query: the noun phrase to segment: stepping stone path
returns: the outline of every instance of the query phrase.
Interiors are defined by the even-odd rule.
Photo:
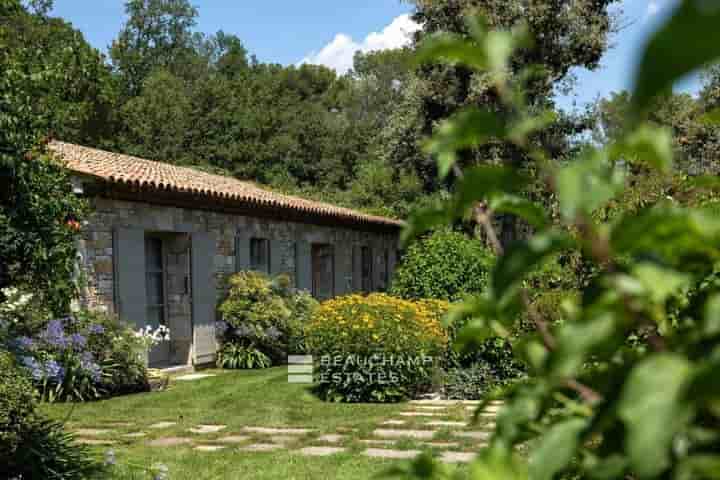
[[[454,421],[431,421],[424,424],[428,426],[447,427],[465,427],[468,425],[466,422]]]
[[[381,429],[377,429],[372,432],[374,436],[389,438],[401,438],[424,439],[432,439],[436,432],[431,430],[411,430]]]
[[[248,452],[264,452],[271,451],[283,448],[283,446],[279,444],[252,444],[247,446],[240,449],[240,450]]]
[[[89,439],[79,438],[75,441],[80,444],[92,446],[107,445],[113,445],[117,442],[111,440]]]
[[[442,416],[442,414],[435,412],[422,412],[411,411],[407,412],[400,412],[399,415],[407,417],[414,417],[433,416]]]
[[[327,456],[343,452],[347,449],[344,448],[332,447],[306,447],[299,450],[299,453],[309,456]]]
[[[405,425],[407,422],[404,420],[389,420],[382,422],[381,425]]]
[[[194,374],[188,374],[175,377],[174,376],[174,380],[179,381],[190,381],[217,376],[214,374],[192,373]]]
[[[364,440],[359,440],[360,443],[371,445],[392,445],[396,444],[396,440],[384,440],[366,439],[362,439]]]
[[[172,427],[178,424],[176,422],[166,421],[161,421],[163,422],[158,422],[151,425],[147,428],[156,429],[164,429]]]
[[[489,439],[491,435],[491,432],[483,431],[463,431],[459,432],[454,432],[453,435],[457,437],[473,439],[474,440],[479,440],[484,441]]]
[[[375,458],[398,459],[410,459],[414,458],[420,454],[421,452],[417,450],[401,450],[385,449],[367,448],[362,454],[366,456]]]
[[[104,436],[112,433],[112,430],[106,429],[83,428],[79,428],[74,431],[75,434],[79,436],[88,436],[93,437],[100,436]]]
[[[327,434],[325,435],[319,436],[317,440],[321,442],[332,443],[338,443],[342,441],[346,436],[345,435],[335,434]]]
[[[216,439],[217,442],[233,444],[243,443],[250,439],[250,437],[246,436],[228,436]]]
[[[274,436],[270,437],[270,440],[274,443],[282,444],[294,442],[298,440],[298,437],[295,437],[287,435],[285,436],[280,435],[278,436]]]
[[[226,448],[226,446],[220,445],[199,445],[195,447],[194,446],[194,450],[206,452],[213,452],[221,450]]]
[[[148,435],[144,432],[131,432],[133,433],[128,433],[121,436],[128,438],[139,438],[147,436]]]
[[[165,438],[160,438],[149,441],[147,445],[154,447],[170,447],[190,444],[191,440],[187,438],[177,437],[163,437]]]
[[[226,425],[198,425],[197,427],[191,428],[190,427],[189,431],[196,434],[205,434],[216,433],[226,428]]]
[[[455,448],[459,446],[459,444],[455,442],[423,442],[420,444],[433,448]]]
[[[254,433],[270,435],[304,435],[313,431],[311,429],[299,428],[278,428],[256,427],[244,427],[243,430],[247,432]]]

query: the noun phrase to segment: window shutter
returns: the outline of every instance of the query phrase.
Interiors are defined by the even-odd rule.
[[[236,263],[235,268],[235,272],[246,271],[250,270],[250,237],[246,231],[238,231],[235,240],[235,257]]]
[[[392,282],[397,263],[397,251],[391,248],[388,252],[388,261],[387,272],[388,283],[387,288],[389,289],[392,284]]]
[[[192,314],[194,334],[194,356],[195,364],[202,364],[214,362],[216,350],[215,327],[216,291],[214,268],[214,260],[217,246],[215,236],[209,233],[193,233],[192,238]]]
[[[146,303],[147,299],[145,265],[145,234],[143,229],[118,228],[114,231],[113,240],[113,251],[115,283],[115,306],[121,320],[131,326],[138,328],[146,325]]]
[[[310,243],[306,241],[297,241],[295,250],[296,256],[295,274],[296,278],[296,285],[297,289],[312,292],[312,248]]]
[[[347,245],[335,245],[334,252],[334,273],[335,277],[334,282],[334,295],[337,296],[344,295],[350,292],[351,286],[351,276],[352,260],[351,255],[352,249]]]
[[[282,240],[270,240],[270,249],[269,253],[270,257],[270,274],[273,276],[283,273],[287,273],[282,264],[282,256],[285,244]]]
[[[353,292],[358,292],[362,291],[362,247],[357,245],[353,246],[352,253],[352,288]]]

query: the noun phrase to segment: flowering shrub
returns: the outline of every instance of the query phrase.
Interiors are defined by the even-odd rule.
[[[449,305],[446,301],[434,300],[408,301],[381,294],[372,294],[368,296],[354,295],[336,298],[323,303],[316,311],[306,330],[308,350],[314,356],[318,366],[317,373],[318,393],[325,399],[333,401],[359,402],[363,401],[384,402],[398,401],[416,394],[429,386],[436,361],[443,353],[447,343],[447,335],[441,323],[441,319]]]
[[[272,279],[263,273],[255,272],[240,272],[230,278],[228,296],[219,308],[224,320],[216,325],[216,332],[221,343],[237,345],[243,350],[234,347],[220,350],[226,352],[225,359],[232,353],[256,350],[270,358],[274,365],[286,362],[288,353],[304,353],[303,327],[317,306],[317,302],[307,293],[293,291],[288,276],[282,275]],[[226,368],[239,362],[222,362],[222,366]],[[258,368],[266,364],[263,362],[250,362]]]
[[[133,332],[134,336],[138,341],[138,345],[143,349],[147,350],[162,342],[170,340],[170,329],[164,325],[159,325],[155,330],[150,325]]]
[[[113,394],[144,390],[147,384],[145,368],[137,355],[144,348],[145,340],[120,323],[116,319],[97,312],[81,312],[59,319],[53,319],[40,315],[29,315],[26,309],[32,302],[32,295],[20,292],[14,289],[5,289],[3,293],[7,299],[0,307],[0,342],[13,352],[21,366],[26,370],[43,397],[49,401],[64,400],[84,400]]]

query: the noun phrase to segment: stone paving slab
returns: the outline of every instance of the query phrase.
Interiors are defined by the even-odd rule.
[[[146,436],[148,435],[144,432],[133,432],[125,434],[124,434],[121,436],[128,438],[141,438]]]
[[[453,432],[453,436],[458,437],[465,438],[469,438],[475,440],[487,440],[491,437],[492,433],[485,431],[467,431],[465,432]]]
[[[191,432],[197,434],[205,434],[216,433],[226,428],[226,425],[197,425],[196,427],[188,429]]]
[[[178,376],[173,378],[173,380],[180,381],[191,381],[210,377],[214,377],[217,375],[215,374],[193,373],[194,374],[189,374]]]
[[[389,420],[382,422],[381,425],[405,425],[407,422],[404,420]]]
[[[92,437],[99,436],[104,436],[113,433],[113,431],[109,429],[82,428],[74,430],[74,433],[79,436],[88,436]]]
[[[461,403],[461,401],[455,400],[445,400],[425,399],[420,400],[411,400],[409,403],[413,405],[421,405],[444,406],[452,406],[457,405]]]
[[[269,439],[274,443],[282,444],[294,442],[298,440],[298,437],[294,436],[284,435],[279,435],[275,436],[271,436]]]
[[[119,428],[125,428],[134,426],[134,424],[130,422],[107,422],[104,424],[108,426],[108,427]]]
[[[346,448],[332,447],[306,447],[299,450],[302,455],[313,456],[327,456],[339,453],[346,451]]]
[[[429,421],[424,424],[428,426],[439,427],[465,427],[468,425],[466,422],[456,421]]]
[[[416,410],[439,411],[444,411],[451,407],[453,406],[443,406],[437,405],[439,406],[431,405],[415,405],[412,407]]]
[[[435,416],[443,416],[442,414],[434,412],[423,412],[410,411],[406,412],[400,412],[399,414],[400,416],[411,417]]]
[[[363,455],[370,457],[376,458],[399,459],[410,459],[414,458],[420,454],[421,452],[417,450],[403,450],[383,449],[369,448],[362,452]]]
[[[446,451],[441,453],[439,460],[445,463],[466,463],[470,462],[476,458],[477,454],[472,452],[462,452],[450,451]]]
[[[192,443],[190,439],[186,438],[178,437],[163,437],[165,438],[160,438],[149,441],[147,445],[154,447],[170,447],[174,446],[187,445]]]
[[[312,429],[300,428],[281,428],[259,427],[244,427],[243,431],[254,433],[264,434],[271,435],[304,435],[309,433],[313,431]]]
[[[340,442],[347,437],[345,436],[347,435],[335,434],[326,434],[317,438],[317,441],[329,443],[336,443]]]
[[[392,438],[403,438],[426,439],[432,439],[436,432],[432,430],[410,430],[388,429],[377,429],[373,431],[373,436]]]
[[[178,422],[166,421],[163,421],[152,424],[147,428],[156,429],[164,429],[172,427],[178,424],[176,423]]]
[[[194,450],[206,452],[213,452],[225,449],[227,447],[223,445],[199,445],[195,447],[194,446]]]
[[[76,443],[84,445],[96,446],[101,445],[112,445],[116,444],[116,442],[111,440],[91,439],[79,438],[75,440]]]
[[[263,444],[257,443],[259,444],[252,444],[247,446],[240,449],[241,451],[252,452],[262,452],[271,451],[284,448],[282,444]]]
[[[362,439],[358,442],[369,445],[393,445],[397,443],[395,440],[387,440],[367,439]]]
[[[223,443],[231,443],[229,444],[241,443],[245,442],[251,438],[247,436],[232,435],[228,436],[227,436],[216,439],[215,441]]]

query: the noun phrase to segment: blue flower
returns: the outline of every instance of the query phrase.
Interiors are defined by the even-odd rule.
[[[34,340],[26,336],[21,336],[15,340],[15,343],[16,347],[22,350],[32,350],[34,346]]]
[[[51,359],[45,363],[44,368],[44,375],[47,379],[55,381],[59,383],[63,381],[64,375],[64,370],[56,361]]]
[[[86,337],[81,334],[77,333],[73,334],[69,337],[70,342],[73,346],[75,348],[79,350],[86,346],[87,342],[87,341]]]
[[[20,358],[21,364],[30,371],[33,379],[37,381],[41,380],[44,376],[44,370],[37,361],[34,357],[28,356],[24,356]]]
[[[45,330],[40,334],[40,338],[48,344],[52,346],[63,348],[67,347],[69,340],[65,335],[62,320],[54,319],[49,322]]]
[[[102,375],[102,371],[101,367],[97,364],[93,355],[91,352],[84,352],[81,357],[80,366],[92,379],[96,383],[100,381]]]
[[[93,334],[99,335],[104,333],[105,329],[103,325],[97,324],[91,324],[88,329],[88,333]]]

